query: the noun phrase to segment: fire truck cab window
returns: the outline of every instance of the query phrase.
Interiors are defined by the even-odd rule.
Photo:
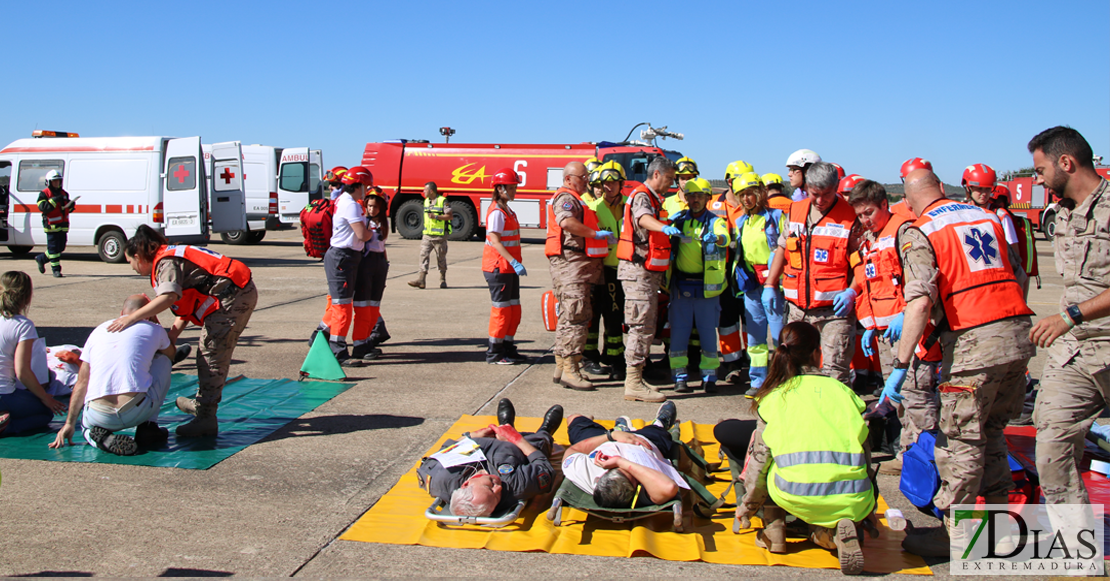
[[[286,163],[281,166],[280,185],[280,189],[291,192],[309,192],[309,184],[306,178],[306,169],[307,163],[299,162],[301,163]],[[319,178],[317,167],[317,181]]]
[[[166,186],[169,191],[191,190],[196,188],[196,175],[197,167],[196,158],[191,156],[178,157],[171,158],[168,165],[168,174],[166,180]]]
[[[17,190],[21,192],[38,192],[42,190],[46,187],[45,176],[50,170],[57,170],[64,175],[64,160],[25,160],[20,162],[17,185]]]

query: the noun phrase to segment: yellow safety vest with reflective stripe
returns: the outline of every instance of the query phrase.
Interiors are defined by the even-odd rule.
[[[447,232],[447,220],[430,218],[434,206],[434,213],[441,215],[446,211],[444,209],[446,202],[445,196],[440,195],[433,201],[426,199],[424,201],[424,227],[423,234],[431,236],[444,236]]]
[[[859,522],[875,509],[876,496],[868,476],[864,448],[869,431],[862,417],[866,405],[847,386],[834,379],[818,375],[800,375],[770,393],[759,403],[758,414],[767,423],[762,438],[771,451],[772,463],[767,479],[768,492],[776,504],[809,524],[833,528],[842,517]]]
[[[691,217],[688,211],[682,211],[674,219],[673,225],[679,228],[684,236],[690,238],[692,242],[684,242],[678,239],[672,239],[672,257],[675,261],[672,267],[688,274],[695,274],[694,272],[681,268],[690,249],[696,249],[695,255],[701,258],[700,268],[703,281],[704,298],[711,298],[719,295],[724,291],[727,268],[726,252],[729,241],[728,223],[708,211],[699,219]],[[723,238],[724,244],[715,246],[711,253],[701,239],[705,232],[712,232]]]
[[[594,210],[597,216],[599,229],[607,230],[617,235],[621,232],[623,215],[623,206],[627,201],[627,197],[621,196],[621,206],[617,208],[615,216],[612,210],[607,206],[603,198],[598,198],[592,201],[586,203],[587,207]],[[603,260],[603,265],[612,268],[618,268],[619,261],[616,255],[617,243],[609,243],[609,253]],[[585,201],[585,194],[582,199]]]

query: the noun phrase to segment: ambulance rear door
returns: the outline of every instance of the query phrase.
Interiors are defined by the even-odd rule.
[[[164,217],[164,232],[165,236],[197,236],[207,233],[206,190],[205,183],[206,175],[200,137],[166,139],[164,146],[163,198],[161,203]]]
[[[213,173],[210,215],[212,223],[212,231],[216,233],[245,231],[247,228],[245,192],[244,188],[242,151],[240,141],[213,143],[211,152]]]
[[[291,224],[298,224],[300,212],[309,202],[310,181],[309,176],[309,149],[305,147],[287,148],[282,151],[279,165],[278,178],[279,219],[282,223]]]

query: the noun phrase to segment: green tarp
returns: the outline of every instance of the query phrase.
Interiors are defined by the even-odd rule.
[[[123,457],[100,451],[88,445],[79,426],[74,435],[74,445],[55,450],[47,447],[63,424],[65,418],[59,415],[47,431],[0,437],[0,458],[79,462],[94,462],[190,469],[207,469],[263,438],[353,386],[353,383],[298,382],[285,379],[258,379],[240,378],[231,381],[225,386],[219,410],[220,433],[217,437],[178,439],[174,433],[176,426],[191,419],[176,408],[175,401],[178,396],[194,397],[197,386],[197,376],[173,373],[171,388],[160,413],[159,425],[170,429],[169,443],[160,450],[142,450],[135,456]],[[121,433],[133,435],[133,429]]]

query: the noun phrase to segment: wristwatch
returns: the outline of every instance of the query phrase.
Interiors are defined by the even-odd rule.
[[[612,432],[611,430],[606,432],[606,435],[609,442],[615,442],[615,440],[612,436]]]
[[[1072,305],[1068,306],[1066,310],[1068,315],[1076,326],[1080,325],[1083,321],[1083,316],[1078,305],[1073,303]]]
[[[893,364],[893,368],[896,369],[908,369],[909,365],[909,363],[904,363],[899,360],[898,361],[895,357],[895,360]]]

